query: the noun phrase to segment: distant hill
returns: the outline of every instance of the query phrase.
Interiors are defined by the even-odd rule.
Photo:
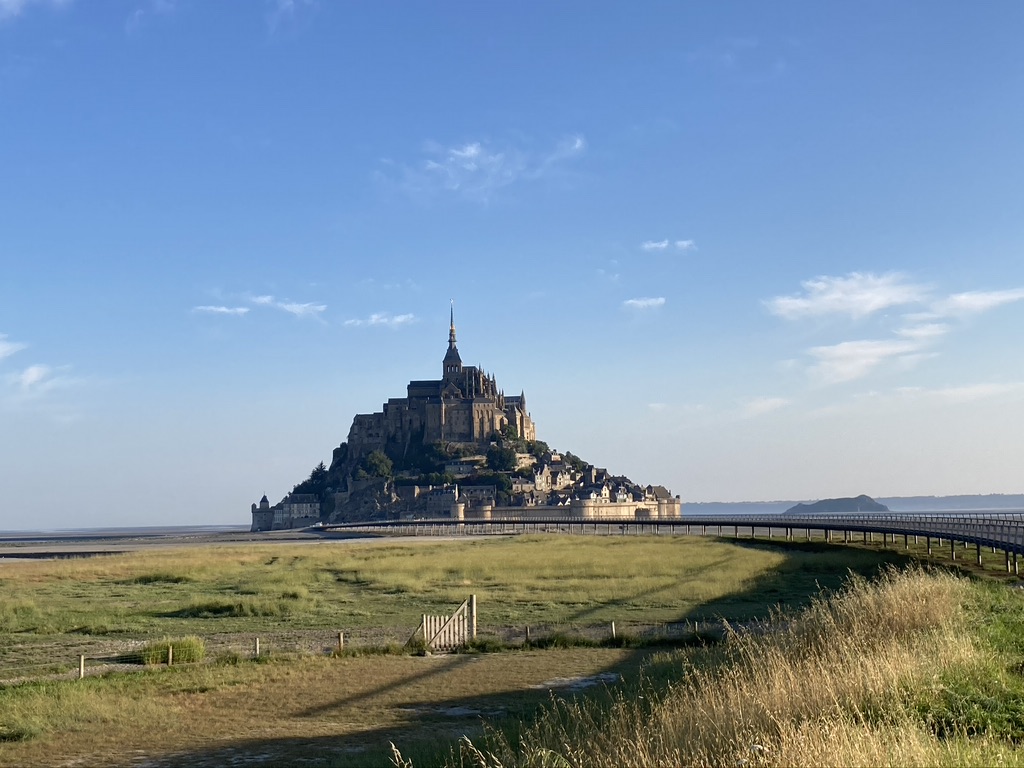
[[[1024,494],[976,494],[974,495],[887,497],[878,497],[876,500],[894,512],[906,512],[991,511],[1024,511]],[[704,515],[781,514],[802,500],[771,500],[766,501],[732,502],[684,502],[683,515],[697,516]]]
[[[809,504],[799,503],[786,510],[784,514],[803,515],[855,513],[860,512],[888,512],[889,508],[885,505],[878,502],[864,494],[854,497],[837,498],[820,500]]]

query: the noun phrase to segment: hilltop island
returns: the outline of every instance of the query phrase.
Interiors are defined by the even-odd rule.
[[[786,510],[783,514],[798,515],[831,514],[839,514],[865,512],[886,512],[890,511],[887,506],[876,501],[870,497],[862,494],[856,497],[847,497],[821,500],[810,504],[799,503]]]
[[[527,408],[525,392],[507,396],[490,373],[461,362],[452,312],[441,379],[409,381],[405,398],[389,398],[380,412],[355,415],[346,441],[335,448],[329,468],[322,462],[279,503],[272,506],[266,496],[252,506],[252,531],[278,530],[333,523],[412,518],[490,519],[565,516],[587,519],[630,518],[679,518],[681,501],[662,486],[640,486],[624,476],[612,474],[569,453],[560,453],[536,438],[536,428]]]

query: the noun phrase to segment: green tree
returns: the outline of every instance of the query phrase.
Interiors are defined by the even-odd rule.
[[[382,451],[378,449],[368,454],[361,462],[361,467],[369,477],[390,477],[393,469],[393,464],[390,458]]]
[[[488,450],[486,456],[488,468],[496,472],[510,472],[516,469],[516,452],[514,448],[498,444],[492,444]]]
[[[328,485],[329,479],[329,474],[325,464],[321,461],[312,471],[309,477],[304,481],[293,487],[293,493],[308,494],[314,494],[318,496],[322,496]]]

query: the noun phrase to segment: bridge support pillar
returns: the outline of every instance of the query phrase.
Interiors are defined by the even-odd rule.
[[[956,561],[956,545],[955,540],[951,539],[950,540],[951,561]]]
[[[909,545],[908,536],[907,534],[904,534],[904,549],[907,550],[909,549]]]
[[[843,536],[844,543],[848,543],[849,541],[849,532],[848,530],[844,530],[844,538]]]
[[[931,538],[929,535],[927,538],[926,536],[926,541],[927,553],[929,557],[932,555],[932,549]]]
[[[976,562],[978,566],[982,565],[981,547],[980,543],[976,543]]]
[[[1017,554],[1018,553],[1014,552],[1012,557],[1013,563],[1013,571],[1014,575],[1019,575],[1018,564],[1018,559]]]
[[[1007,574],[1011,572],[1011,564],[1010,553],[1007,549],[1005,552],[1005,562]]]

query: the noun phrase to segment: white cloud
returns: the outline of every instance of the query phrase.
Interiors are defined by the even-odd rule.
[[[319,6],[315,0],[266,0],[266,19],[269,30],[273,33],[287,25],[294,24],[303,13],[314,10]]]
[[[498,190],[519,182],[543,179],[564,163],[582,154],[586,148],[586,143],[582,136],[571,136],[561,141],[547,153],[540,153],[512,145],[497,145],[481,140],[450,146],[428,142],[425,148],[426,158],[412,167],[385,161],[386,165],[394,167],[400,178],[392,179],[383,171],[378,176],[395,183],[408,194],[415,197],[427,197],[450,193],[485,203]]]
[[[669,245],[669,239],[665,239],[660,241],[646,241],[640,246],[645,250],[650,251],[667,249]]]
[[[921,347],[921,342],[912,340],[858,340],[842,342],[834,345],[814,347],[809,350],[809,354],[819,362],[811,368],[811,373],[826,383],[840,383],[862,378],[887,361],[894,359],[908,361],[909,356],[917,354]]]
[[[957,404],[977,401],[1014,393],[1024,392],[1024,382],[1013,382],[1009,383],[984,383],[931,389],[921,388],[901,388],[896,391],[902,396],[918,399],[926,398],[939,401],[945,404]]]
[[[37,399],[46,393],[58,388],[64,388],[76,384],[81,381],[65,374],[71,369],[67,366],[56,368],[43,364],[33,364],[18,372],[6,375],[3,379],[7,382],[12,397],[11,402],[24,403]]]
[[[1006,290],[988,291],[972,291],[953,294],[935,304],[932,309],[941,316],[958,316],[978,314],[1009,303],[1024,300],[1024,287]]]
[[[127,18],[124,25],[125,32],[129,35],[135,35],[155,17],[168,15],[174,12],[176,0],[147,0],[147,2],[140,3]]]
[[[317,317],[327,309],[327,305],[313,302],[304,302],[280,301],[271,295],[261,295],[248,298],[251,303],[258,306],[264,306],[276,308],[293,315],[297,317]]]
[[[18,16],[28,7],[41,5],[53,7],[58,7],[70,4],[71,0],[0,0],[0,21]]]
[[[697,248],[695,241],[691,239],[686,239],[682,240],[675,240],[675,247],[679,250],[685,251],[696,250]]]
[[[943,323],[923,323],[909,326],[899,329],[895,332],[900,336],[909,339],[921,341],[934,339],[949,333],[950,327]]]
[[[326,305],[309,302],[304,303],[286,302],[281,302],[274,305],[283,310],[298,317],[317,316],[327,309]]]
[[[667,403],[658,402],[648,403],[648,408],[653,411],[658,412],[665,411],[668,407]]]
[[[791,401],[789,399],[780,397],[760,397],[747,400],[742,407],[742,416],[750,418],[765,414],[779,409],[789,405]]]
[[[28,347],[23,343],[7,341],[8,337],[6,334],[0,334],[0,360],[12,355]]]
[[[364,319],[352,319],[345,321],[344,325],[350,327],[373,326],[383,326],[395,329],[416,322],[417,318],[411,313],[392,315],[388,313],[374,313]]]
[[[643,310],[659,308],[666,303],[665,297],[644,297],[642,298],[636,298],[625,300],[623,303],[624,306],[632,309]]]
[[[48,365],[36,364],[28,367],[21,372],[13,377],[13,381],[23,390],[29,390],[43,382],[51,376],[52,370]]]
[[[870,273],[852,272],[843,277],[821,276],[803,282],[804,293],[795,295],[775,297],[765,302],[770,312],[787,319],[838,314],[848,315],[856,320],[889,307],[920,303],[927,298],[927,288],[922,285],[911,283],[905,275],[893,272],[877,275]]]
[[[217,306],[206,305],[202,306],[197,306],[193,308],[192,312],[227,315],[236,316],[241,316],[246,314],[250,311],[248,307],[237,307]]]

